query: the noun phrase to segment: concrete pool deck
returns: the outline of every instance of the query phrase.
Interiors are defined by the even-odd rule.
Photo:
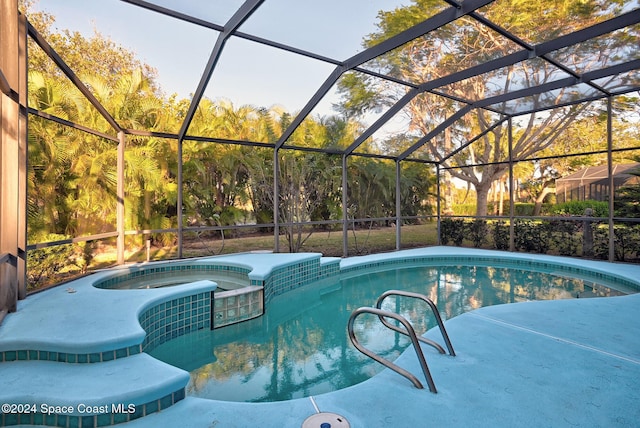
[[[481,308],[445,321],[457,357],[438,355],[430,346],[423,349],[439,393],[416,389],[408,380],[388,369],[362,383],[342,390],[312,397],[319,410],[343,415],[353,427],[479,426],[584,427],[637,426],[640,419],[640,326],[637,315],[640,304],[640,294],[617,297],[527,302]],[[0,361],[0,402],[60,400],[77,405],[80,401],[105,402],[116,390],[131,387],[136,393],[148,375],[163,389],[164,374],[168,383],[185,381],[178,371],[159,362],[150,363],[145,353],[104,363],[84,365],[75,376],[70,363],[34,361]],[[307,398],[275,403],[234,403],[187,397],[166,409],[118,426],[127,427],[179,426],[184,427],[300,427],[306,418],[317,412],[313,401]],[[73,306],[61,306],[60,299],[68,298],[64,286],[29,298],[22,312],[10,315],[0,327],[0,351],[21,337],[20,326],[10,318],[33,319],[33,328],[46,324],[42,338],[31,332],[27,340],[50,344],[69,339],[70,332],[56,328],[72,318],[55,315],[74,311]],[[418,255],[484,255],[503,258],[530,257],[539,260],[561,261],[599,271],[612,273],[636,282],[640,280],[640,266],[446,247],[431,248],[341,260],[341,267],[351,267],[381,259],[411,257]],[[114,333],[114,323],[79,323],[75,336],[82,338]],[[109,299],[123,299],[130,291],[101,290],[97,294],[87,291],[87,305],[100,295],[99,308],[109,308]],[[424,380],[415,353],[408,348],[395,363]],[[117,322],[136,323],[136,318],[117,312]],[[127,386],[120,370],[129,370],[134,380]],[[138,311],[142,304],[135,293],[129,307]],[[442,343],[439,331],[431,330],[425,335]],[[81,287],[77,287],[75,298],[83,296]]]
[[[463,427],[637,427],[640,420],[640,326],[636,315],[640,306],[640,294],[620,297],[520,303],[482,308],[447,321],[446,326],[456,351],[457,357],[441,356],[425,346],[425,355],[438,390],[437,394],[414,388],[408,380],[387,369],[367,381],[346,389],[313,397],[320,411],[340,414],[346,418],[352,427],[403,427],[410,428],[428,426]],[[188,397],[165,411],[126,424],[133,427],[175,426],[190,427],[300,427],[305,418],[316,412],[310,399],[264,404],[228,403]],[[424,380],[415,353],[409,349],[395,362]],[[426,336],[442,343],[439,331],[431,330]]]

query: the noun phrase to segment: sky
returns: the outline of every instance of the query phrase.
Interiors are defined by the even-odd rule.
[[[177,93],[180,99],[194,93],[218,35],[216,31],[201,27],[145,10],[118,0],[36,0],[35,9],[47,11],[57,18],[53,28],[77,31],[89,37],[95,30],[136,53],[140,59],[157,69],[160,83],[166,95]],[[375,31],[376,16],[381,9],[388,10],[402,5],[400,0],[266,0],[259,8],[241,27],[240,31],[269,39],[340,60],[346,59],[362,50],[363,37]],[[228,42],[206,90],[204,96],[213,99],[228,99],[237,107],[244,104],[265,107],[279,105],[289,112],[299,111],[334,69],[333,65],[305,58],[276,49],[232,37]],[[237,0],[153,0],[156,4],[199,17],[223,25],[242,2]],[[322,115],[331,113],[331,103],[338,101],[337,95],[331,92],[315,112]]]

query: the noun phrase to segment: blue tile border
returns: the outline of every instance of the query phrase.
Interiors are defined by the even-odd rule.
[[[167,341],[191,332],[211,327],[212,320],[211,315],[211,309],[214,291],[209,291],[177,298],[153,306],[145,310],[139,317],[140,324],[146,333],[144,340],[141,346],[143,352],[148,352]]]
[[[85,353],[74,353],[34,350],[18,350],[0,351],[0,362],[23,361],[52,361],[57,362],[82,364],[87,363],[97,363],[125,357],[137,354],[143,352],[141,345],[133,345],[103,352]]]
[[[285,265],[273,268],[271,274],[264,279],[264,295],[265,303],[267,303],[274,297],[308,284],[321,278],[320,258],[315,258]]]

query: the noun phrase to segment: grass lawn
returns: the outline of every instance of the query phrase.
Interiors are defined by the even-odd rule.
[[[224,242],[220,239],[191,238],[185,242],[183,250],[183,257],[193,257],[244,252],[255,250],[274,250],[274,235],[264,235],[233,238],[226,238]],[[348,248],[349,256],[389,251],[395,250],[396,234],[396,227],[386,227],[382,228],[362,229],[348,232]],[[339,257],[343,256],[342,230],[334,230],[330,231],[315,231],[305,240],[300,252],[319,252],[326,256],[334,256]],[[410,248],[431,245],[435,245],[437,241],[436,223],[428,223],[421,225],[410,225],[401,227],[401,248]],[[286,252],[290,251],[286,236],[280,235],[280,252]],[[167,249],[156,249],[156,254],[151,253],[153,259],[166,255]],[[146,254],[144,250],[135,256],[143,256],[146,261]]]

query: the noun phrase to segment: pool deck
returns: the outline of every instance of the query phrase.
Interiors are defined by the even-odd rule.
[[[527,302],[481,308],[446,321],[446,327],[456,352],[456,357],[438,355],[430,346],[423,349],[439,393],[417,389],[407,379],[387,369],[363,383],[341,390],[312,397],[319,410],[343,415],[353,427],[414,427],[419,426],[530,427],[638,427],[640,417],[640,294],[617,297]],[[81,285],[71,293],[63,286],[30,297],[21,303],[17,313],[9,315],[0,327],[0,350],[15,348],[17,341],[61,346],[64,350],[86,345],[102,335],[111,337],[120,330],[127,340],[141,335],[135,314],[148,300],[144,292],[86,289]],[[0,362],[0,403],[10,402],[93,403],[107,403],[116,394],[135,400],[147,393],[142,386],[164,388],[187,380],[184,373],[143,354],[107,362],[87,365],[40,361]],[[118,426],[127,427],[179,426],[184,427],[300,427],[306,418],[317,412],[310,398],[273,403],[233,403],[188,397],[164,410]],[[506,259],[514,257],[559,260],[640,282],[640,266],[544,256],[446,247],[429,248],[341,260],[342,268],[385,258],[400,258],[420,254],[491,255]],[[424,380],[414,351],[408,348],[395,363]],[[100,309],[107,311],[100,322],[83,322],[72,313],[78,308],[90,312],[98,296]],[[128,301],[127,311],[108,311],[124,298]],[[442,343],[439,330],[431,330],[425,335]],[[67,331],[74,324],[75,333]]]

